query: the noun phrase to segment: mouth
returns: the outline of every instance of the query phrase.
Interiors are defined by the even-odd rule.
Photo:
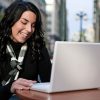
[[[24,32],[20,33],[21,34],[23,38],[25,38],[29,37],[28,33],[22,33]]]

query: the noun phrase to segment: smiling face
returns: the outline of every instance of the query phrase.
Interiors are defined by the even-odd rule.
[[[20,18],[12,27],[12,32],[11,36],[10,36],[13,41],[17,43],[24,43],[27,39],[31,37],[31,36],[35,30],[36,17],[35,13],[34,13],[30,11],[25,11]]]

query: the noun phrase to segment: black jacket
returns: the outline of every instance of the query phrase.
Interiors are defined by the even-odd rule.
[[[26,52],[22,67],[23,68],[20,73],[19,77],[22,78],[33,80],[39,81],[38,80],[38,75],[39,75],[42,82],[46,82],[50,81],[51,68],[51,64],[49,55],[47,50],[45,46],[41,49],[42,59],[38,61],[32,59],[32,54],[31,49],[29,46],[27,51],[28,52]],[[7,56],[4,62],[0,62],[0,82],[6,77],[11,69],[10,64],[10,58],[11,60],[10,56]],[[10,91],[11,83],[6,86],[4,87],[1,86],[0,89],[0,100],[9,100],[7,99],[3,99],[3,93],[4,95],[4,96],[9,97],[11,95]],[[18,44],[14,44],[14,46],[12,42],[12,46],[16,49],[14,49],[16,55],[18,55],[20,50],[20,46]]]

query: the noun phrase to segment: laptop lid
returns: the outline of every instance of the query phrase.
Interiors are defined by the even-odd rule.
[[[51,75],[50,86],[49,90],[47,92],[51,93],[53,92],[70,91],[74,90],[91,89],[100,87],[100,77],[99,79],[100,73],[100,44],[98,43],[79,42],[71,42],[57,41],[55,44],[53,60],[52,69]]]

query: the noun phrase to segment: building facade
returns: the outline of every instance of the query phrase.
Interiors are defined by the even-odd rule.
[[[47,4],[47,10],[46,8],[47,14],[47,30],[48,34],[56,36],[55,35],[58,37],[59,37],[60,40],[67,40],[67,19],[66,21],[67,17],[66,11],[67,13],[66,6],[66,0],[53,0],[53,3],[51,4]]]
[[[94,0],[94,23],[95,37],[95,42],[100,42],[100,0]]]
[[[49,40],[48,47],[50,52],[51,58],[52,58],[54,47],[55,41],[63,41],[67,40],[67,22],[66,18],[67,20],[67,16],[66,11],[67,13],[66,6],[66,0],[52,0],[54,1],[50,4],[47,4],[46,8],[47,16],[47,31],[46,31],[48,35],[49,36],[47,36]]]

